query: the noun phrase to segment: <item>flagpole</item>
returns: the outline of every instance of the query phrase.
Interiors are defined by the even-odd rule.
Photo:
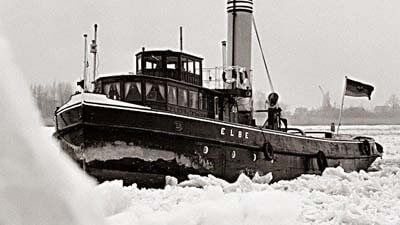
[[[346,91],[347,83],[347,76],[345,76],[345,83],[343,92],[341,106],[340,110],[339,119],[337,131],[337,136],[339,133],[339,132],[341,124],[342,114],[344,103],[344,99]]]

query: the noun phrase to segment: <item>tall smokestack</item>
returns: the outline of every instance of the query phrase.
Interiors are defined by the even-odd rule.
[[[227,62],[227,66],[238,66],[246,68],[248,74],[250,74],[251,64],[252,31],[253,7],[253,0],[228,0],[227,8],[228,16],[228,47]]]
[[[246,97],[237,97],[236,99],[238,115],[238,122],[244,124],[253,125],[255,124],[252,113],[252,102],[251,73],[250,75],[251,67],[252,27],[253,17],[253,0],[228,0],[227,6],[228,18],[228,39],[227,62],[227,66],[237,66],[242,68],[246,71],[240,71],[232,72],[227,76],[236,79],[236,82],[229,87],[229,85],[224,85],[225,88],[238,88],[247,90],[246,93]]]

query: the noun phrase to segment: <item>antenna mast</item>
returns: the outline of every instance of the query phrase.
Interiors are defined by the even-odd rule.
[[[88,81],[87,74],[88,63],[87,56],[87,34],[85,34],[83,35],[84,39],[84,61],[83,78],[83,88],[84,92],[87,92],[87,85]]]
[[[183,28],[184,27],[180,26],[180,50],[182,53],[183,49]]]
[[[92,53],[94,55],[93,58],[93,82],[94,82],[96,78],[97,66],[97,24],[94,24],[94,40],[92,40],[91,48],[90,53]]]

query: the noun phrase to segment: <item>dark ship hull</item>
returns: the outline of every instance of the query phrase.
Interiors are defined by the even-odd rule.
[[[165,185],[165,176],[173,176],[181,180],[186,179],[188,174],[197,174],[204,175],[211,174],[228,181],[234,181],[241,172],[251,177],[257,172],[262,175],[272,172],[274,181],[285,179],[291,179],[305,173],[320,174],[327,167],[341,166],[347,171],[367,170],[374,160],[381,155],[380,146],[371,139],[367,138],[361,138],[342,140],[331,138],[318,138],[265,129],[256,127],[203,118],[192,117],[166,112],[153,110],[142,106],[126,103],[122,105],[117,101],[110,100],[102,101],[87,99],[81,96],[74,96],[83,98],[79,101],[73,102],[57,111],[57,130],[56,135],[61,141],[63,148],[74,159],[91,175],[101,181],[115,179],[123,179],[125,184],[137,183],[141,186],[159,187]],[[83,94],[87,96],[96,96],[96,94]]]

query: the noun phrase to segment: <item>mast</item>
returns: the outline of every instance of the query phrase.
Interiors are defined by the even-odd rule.
[[[90,53],[94,54],[93,55],[93,82],[94,82],[96,78],[97,66],[97,24],[95,24],[94,27],[94,40],[92,40],[91,48]]]
[[[183,28],[184,27],[180,26],[180,51],[183,52]]]
[[[83,91],[86,92],[88,91],[88,83],[87,70],[88,66],[87,51],[87,34],[84,34],[84,58],[83,78]]]

